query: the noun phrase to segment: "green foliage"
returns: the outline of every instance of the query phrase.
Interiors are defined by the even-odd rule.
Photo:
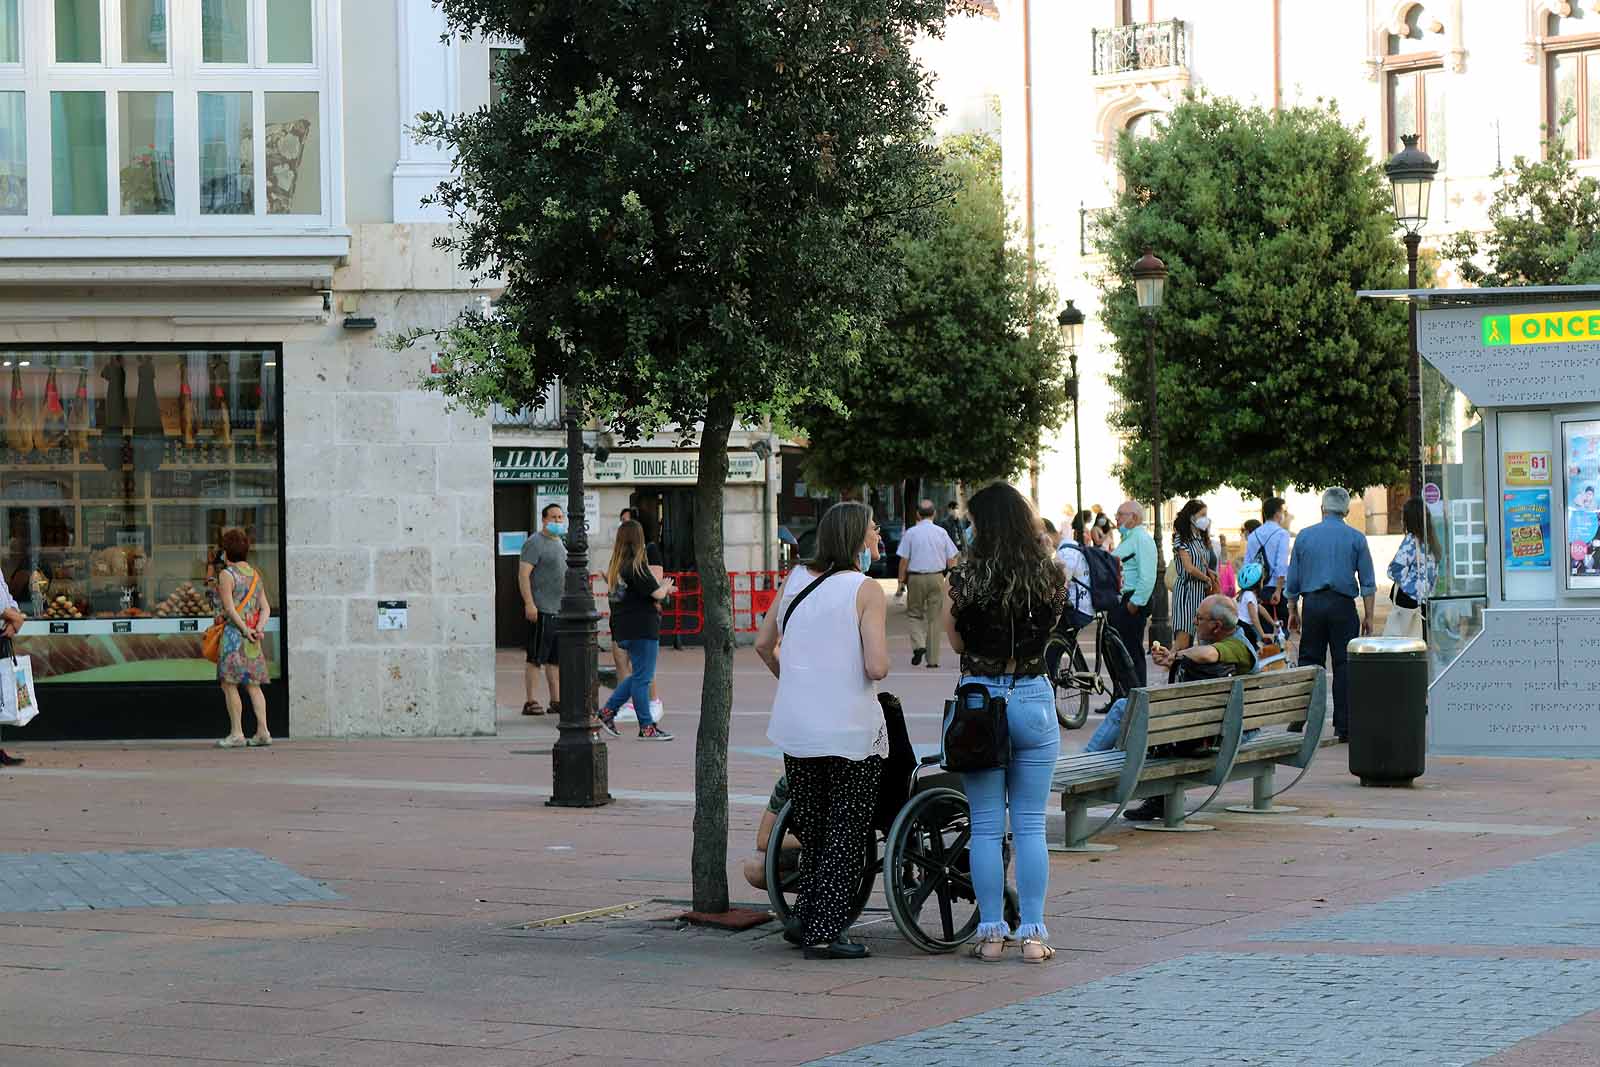
[[[1356,291],[1404,286],[1403,248],[1392,232],[1391,193],[1359,130],[1344,126],[1334,105],[1270,111],[1200,94],[1183,102],[1148,140],[1122,136],[1117,152],[1124,189],[1096,241],[1110,268],[1100,279],[1104,320],[1115,339],[1116,368],[1110,378],[1121,400],[1111,422],[1126,438],[1118,477],[1144,500],[1150,496],[1148,330],[1155,330],[1164,494],[1190,497],[1225,484],[1259,496],[1272,489],[1389,484],[1403,471],[1407,333],[1404,305],[1358,298]],[[1147,248],[1169,268],[1164,307],[1151,327],[1137,308],[1130,267]]]
[[[736,418],[781,417],[798,402],[831,402],[835,383],[879,332],[903,273],[894,242],[949,192],[928,134],[931,109],[928,78],[909,50],[918,34],[938,34],[955,0],[609,0],[437,0],[455,34],[512,37],[526,46],[497,67],[496,106],[465,116],[422,115],[415,132],[452,150],[459,171],[435,197],[456,225],[443,242],[476,277],[504,282],[496,313],[470,308],[441,335],[446,356],[436,388],[478,410],[495,400],[513,409],[539,401],[558,379],[577,408],[632,438],[669,425],[700,442],[694,549],[703,592],[705,661],[696,746],[696,805],[691,869],[697,910],[727,908],[727,741],[732,692],[733,631],[722,526],[728,436]]]
[[[843,410],[815,403],[798,416],[809,435],[807,481],[832,487],[895,483],[914,478],[976,482],[1012,475],[1034,450],[1041,432],[1058,426],[1066,403],[1053,291],[1042,285],[1029,292],[1026,256],[1010,243],[998,145],[991,137],[967,134],[945,140],[945,168],[959,184],[955,199],[942,207],[930,232],[902,237],[897,251],[907,265],[908,279],[886,323],[886,331],[847,372],[838,392]]]
[[[1600,280],[1600,184],[1593,176],[1580,176],[1564,138],[1559,134],[1544,141],[1544,158],[1531,160],[1516,155],[1509,170],[1499,166],[1492,176],[1500,183],[1490,203],[1488,233],[1459,232],[1441,245],[1442,256],[1454,263],[1462,278],[1471,285],[1489,287],[1594,283]]]

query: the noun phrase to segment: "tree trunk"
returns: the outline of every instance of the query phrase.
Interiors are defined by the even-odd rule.
[[[712,396],[700,441],[695,513],[695,557],[700,580],[704,620],[703,632],[704,668],[695,758],[695,805],[691,867],[693,908],[701,912],[716,913],[728,911],[729,895],[727,872],[728,832],[728,786],[727,763],[731,711],[734,644],[731,592],[725,561],[723,530],[725,484],[728,470],[728,442],[734,414],[732,402],[721,395]]]

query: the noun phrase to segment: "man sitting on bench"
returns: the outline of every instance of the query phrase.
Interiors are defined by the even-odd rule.
[[[1158,646],[1152,652],[1152,659],[1159,666],[1169,668],[1181,680],[1180,662],[1185,661],[1199,665],[1232,664],[1237,675],[1254,672],[1256,657],[1240,627],[1236,604],[1231,598],[1215,594],[1204,599],[1197,609],[1194,628],[1198,643],[1178,652]],[[1123,721],[1127,706],[1127,698],[1119,698],[1110,708],[1106,717],[1086,745],[1085,752],[1113,751],[1121,742]],[[1124,811],[1124,818],[1134,821],[1151,821],[1163,818],[1165,798],[1158,796],[1145,799],[1139,806]]]

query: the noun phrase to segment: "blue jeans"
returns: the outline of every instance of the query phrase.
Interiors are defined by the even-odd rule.
[[[1049,800],[1051,779],[1060,744],[1053,689],[1045,677],[1019,677],[1013,690],[1011,676],[985,677],[966,676],[960,681],[986,684],[992,695],[1006,697],[1011,751],[1009,767],[964,774],[964,785],[971,809],[972,834],[970,864],[981,920],[974,937],[979,939],[1012,935],[1004,916],[1005,877],[1002,848],[1008,807],[1016,855],[1016,880],[1020,903],[1020,922],[1015,937],[1048,938],[1042,914],[1048,881],[1048,855],[1045,838],[1045,811]]]
[[[1126,712],[1128,700],[1124,697],[1116,700],[1111,704],[1104,720],[1091,737],[1083,751],[1090,753],[1109,751],[1118,748],[1121,736],[1123,719]]]
[[[631,698],[641,731],[651,725],[649,691],[656,667],[659,648],[659,639],[617,640],[618,645],[629,654],[631,673],[613,691],[605,702],[605,707],[614,713]]]

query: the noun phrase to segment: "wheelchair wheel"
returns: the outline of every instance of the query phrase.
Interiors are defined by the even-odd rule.
[[[949,788],[934,788],[915,794],[898,815],[886,840],[884,856],[885,890],[891,914],[902,935],[920,950],[932,953],[951,952],[970,939],[980,920],[970,872],[969,847],[971,835],[970,811],[967,799],[960,791]]]
[[[786,834],[794,832],[792,802],[787,802],[776,817],[765,856],[765,875],[771,907],[779,922],[787,928],[803,880],[798,862],[783,863],[781,846]],[[879,866],[876,834],[869,832],[864,843],[865,854],[862,880],[852,904],[851,923],[861,914],[871,896]],[[793,860],[798,861],[798,852],[793,852]]]

